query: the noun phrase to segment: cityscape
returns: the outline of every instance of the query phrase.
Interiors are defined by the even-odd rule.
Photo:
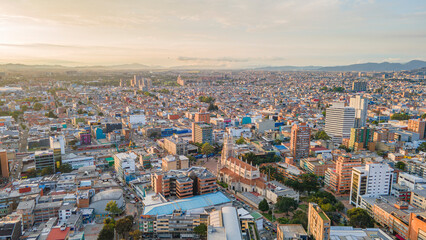
[[[0,84],[0,240],[102,240],[179,239],[238,240],[426,240],[426,61],[425,36],[426,4],[420,1],[336,1],[310,0],[305,3],[287,0],[280,3],[271,1],[182,1],[181,5],[173,1],[82,2],[71,3],[36,0],[31,2],[0,0]],[[371,34],[369,41],[355,34]]]

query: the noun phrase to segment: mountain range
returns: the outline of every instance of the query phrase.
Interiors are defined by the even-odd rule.
[[[374,71],[378,72],[401,71],[409,71],[424,68],[426,67],[426,61],[417,60],[413,60],[406,63],[392,63],[388,62],[376,63],[366,63],[336,66],[270,66],[251,68],[252,70],[277,71],[336,71],[340,72],[351,71]],[[137,63],[126,64],[105,66],[100,65],[90,66],[84,66],[70,67],[59,65],[37,65],[15,64],[10,63],[6,64],[0,64],[0,71],[9,70],[29,70],[33,69],[44,70],[107,70],[138,70],[161,69],[168,69],[172,70],[185,69],[209,69],[209,66],[186,66],[172,67],[150,66]]]

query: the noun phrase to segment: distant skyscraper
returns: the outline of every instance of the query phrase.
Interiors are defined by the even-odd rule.
[[[354,127],[357,128],[364,127],[366,124],[367,114],[368,104],[367,100],[358,95],[354,97],[351,97],[350,100],[350,107],[353,107],[355,110],[355,120]]]
[[[356,92],[365,91],[367,90],[367,82],[361,81],[354,81],[352,84],[352,91]]]
[[[350,138],[351,130],[354,126],[355,118],[355,109],[352,107],[345,107],[343,103],[336,103],[326,110],[325,132],[331,137],[333,141],[341,143],[343,138]]]
[[[309,156],[310,140],[310,135],[311,131],[309,127],[304,123],[299,124],[301,125],[294,124],[291,129],[291,135],[290,146],[294,161],[295,160],[299,160],[303,158],[307,158]]]

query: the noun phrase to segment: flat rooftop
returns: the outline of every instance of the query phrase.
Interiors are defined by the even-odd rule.
[[[164,203],[145,206],[144,210],[143,215],[163,215],[172,214],[174,210],[180,210],[185,211],[193,209],[202,208],[228,203],[231,201],[221,192],[214,192],[216,193],[211,193],[178,200]]]

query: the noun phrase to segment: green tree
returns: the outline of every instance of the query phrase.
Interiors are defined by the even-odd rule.
[[[134,240],[141,240],[142,238],[142,232],[139,230],[135,230],[129,233],[129,234],[133,239]]]
[[[41,110],[43,108],[43,104],[42,104],[38,102],[33,105],[33,109],[37,111]]]
[[[426,113],[425,113],[421,115],[421,118],[424,119],[426,118]]]
[[[33,178],[37,176],[37,172],[35,168],[31,168],[33,169],[29,169],[26,173],[27,173],[27,177],[29,178]]]
[[[407,120],[411,118],[411,116],[405,113],[396,113],[394,114],[390,117],[392,121],[393,120]]]
[[[99,232],[97,240],[113,240],[114,238],[114,227],[110,225],[104,225],[101,231]]]
[[[46,167],[42,169],[41,174],[42,176],[49,175],[50,175],[54,173],[53,168],[54,167]]]
[[[99,116],[104,116],[103,112],[99,112],[98,115]]]
[[[400,161],[396,163],[395,166],[397,168],[404,171],[406,167],[406,164],[404,162]]]
[[[133,217],[131,216],[127,216],[124,218],[120,219],[116,221],[115,227],[118,234],[122,235],[125,240],[126,238],[126,233],[130,232],[132,230],[133,222]]]
[[[207,226],[205,224],[201,224],[195,227],[194,228],[194,232],[200,236],[201,238],[205,238],[207,235]]]
[[[212,146],[208,143],[204,143],[202,146],[201,150],[202,154],[203,154],[207,155],[207,161],[208,159],[208,155],[212,153],[214,152],[214,150],[213,146]]]
[[[292,198],[284,197],[280,196],[279,198],[278,196],[277,202],[275,205],[276,207],[279,211],[288,213],[289,211],[297,209],[298,205],[297,201],[296,201]]]
[[[260,203],[259,201],[258,207],[260,211],[264,212],[269,210],[269,205],[266,199],[263,199]]]
[[[51,111],[50,111],[44,115],[47,117],[50,118],[59,118]]]
[[[113,215],[113,216],[116,215],[120,214],[122,211],[118,206],[116,202],[116,201],[111,200],[113,201],[109,201],[106,206],[105,211],[106,211]]]
[[[73,170],[71,165],[69,164],[62,164],[58,169],[59,172],[64,173],[69,173]]]
[[[424,143],[421,143],[417,149],[418,150],[424,152],[426,152],[426,142],[422,142]]]
[[[329,140],[331,139],[324,130],[322,130],[318,131],[314,136],[314,139],[317,140]]]
[[[236,144],[241,145],[241,144],[245,144],[246,143],[244,137],[241,136],[240,138],[236,140]]]
[[[359,208],[354,208],[347,211],[347,214],[350,220],[349,223],[349,225],[356,227],[363,228],[370,228],[374,227],[374,220],[368,213],[365,209]]]

